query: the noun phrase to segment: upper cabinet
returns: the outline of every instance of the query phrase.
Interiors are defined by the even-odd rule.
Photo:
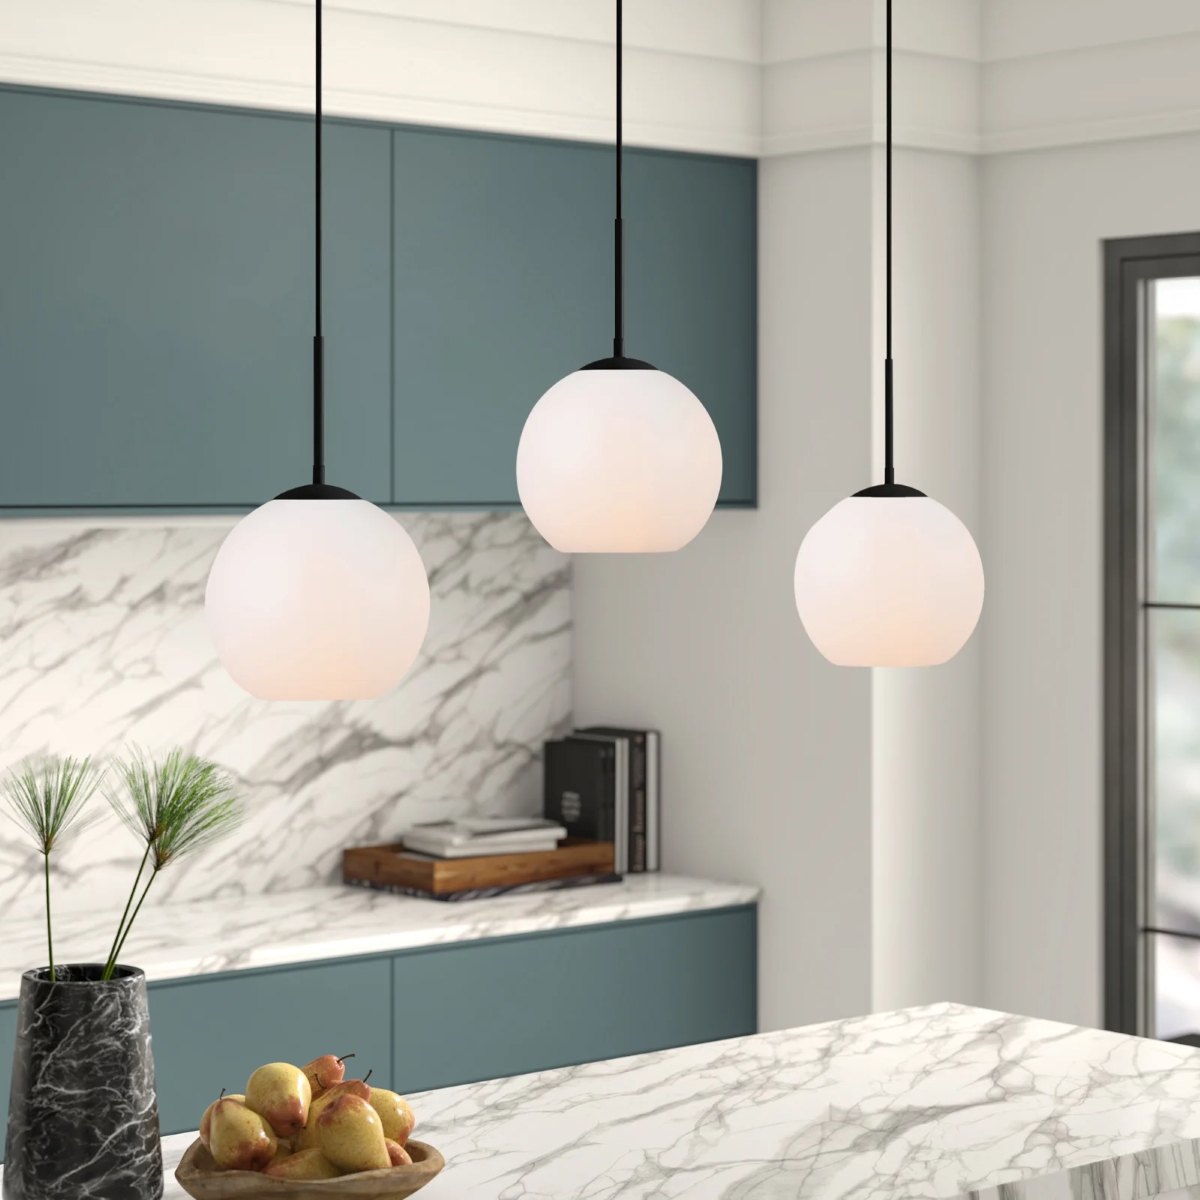
[[[0,506],[251,506],[312,478],[313,134],[311,121],[245,112],[2,90],[0,120],[0,378],[6,432],[0,440]],[[387,129],[330,123],[326,143],[326,315],[329,478],[376,501],[390,498],[390,134]]]
[[[397,130],[395,137],[395,500],[409,505],[516,503],[515,456],[524,419],[540,395],[566,374],[612,353],[614,161],[611,147],[440,131]],[[748,506],[756,496],[756,163],[746,160],[635,150],[626,152],[626,352],[677,376],[697,394],[715,420],[725,458],[721,503]]]
[[[313,132],[310,118],[0,87],[0,394],[7,425],[0,446],[0,509],[196,508],[249,507],[308,479],[311,465],[311,342],[313,319]],[[605,146],[329,121],[325,143],[325,304],[329,480],[378,502],[430,508],[516,504],[516,446],[527,411],[557,378],[611,352],[613,151]],[[681,378],[706,404],[720,432],[725,464],[722,504],[754,504],[756,447],[756,166],[753,161],[633,150],[626,157],[627,351]]]

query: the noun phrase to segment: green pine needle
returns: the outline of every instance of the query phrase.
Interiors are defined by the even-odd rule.
[[[215,764],[177,748],[156,763],[139,750],[115,768],[121,785],[107,790],[108,800],[118,815],[149,849],[154,871],[200,849],[232,831],[245,817],[228,776]]]
[[[11,817],[34,841],[43,857],[46,922],[50,979],[57,982],[53,946],[50,883],[50,855],[68,836],[79,832],[90,822],[91,814],[84,820],[84,808],[102,781],[103,773],[89,758],[78,760],[68,756],[28,760],[8,773],[1,788]]]
[[[176,748],[156,763],[141,751],[134,751],[129,759],[116,765],[118,784],[106,790],[107,798],[119,817],[144,844],[144,853],[108,957],[103,978],[111,978],[124,943],[155,878],[167,865],[208,845],[232,831],[245,817],[228,776],[214,763]],[[138,898],[138,889],[148,864],[151,872]]]
[[[40,853],[47,856],[70,835],[80,832],[92,820],[82,821],[85,806],[100,784],[104,773],[89,758],[77,759],[68,756],[28,760],[9,772],[3,783],[3,792],[11,818],[33,839]]]

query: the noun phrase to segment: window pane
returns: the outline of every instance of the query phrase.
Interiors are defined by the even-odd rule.
[[[1149,597],[1158,601],[1200,603],[1200,277],[1155,280],[1151,387],[1152,403],[1148,416],[1150,456],[1147,500],[1152,530],[1147,547]]]
[[[1154,956],[1153,975],[1155,987],[1154,1008],[1154,1028],[1149,1032],[1153,1036],[1165,1039],[1200,1033],[1200,941],[1158,934],[1149,936]]]
[[[1149,779],[1154,836],[1152,869],[1155,904],[1154,923],[1160,927],[1200,933],[1200,610],[1153,610],[1149,617],[1148,711],[1151,758]]]

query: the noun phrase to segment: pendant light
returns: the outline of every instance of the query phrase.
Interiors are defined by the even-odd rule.
[[[799,549],[794,574],[795,598],[802,623],[817,649],[832,663],[845,666],[921,666],[943,664],[960,650],[978,622],[984,595],[984,577],[980,555],[968,530],[953,513],[918,490],[895,482],[893,447],[892,276],[892,0],[887,0],[886,109],[886,261],[885,481],[838,503],[811,528]]]
[[[682,383],[648,363],[624,355],[622,169],[623,148],[622,79],[623,55],[622,0],[616,0],[616,137],[615,324],[612,357],[592,362],[553,385],[534,406],[523,428],[516,461],[517,486],[522,505],[535,527],[550,544],[562,552],[653,552],[678,550],[702,529],[717,502],[722,472],[721,448],[713,422],[699,399]]]
[[[316,0],[315,227],[315,333],[313,345],[314,461],[312,483],[287,491],[250,513],[226,536],[209,574],[205,600],[207,620],[221,661],[237,683],[257,698],[276,700],[324,700],[374,698],[396,685],[411,666],[424,640],[430,613],[429,585],[421,557],[406,531],[387,513],[351,492],[324,482],[324,355],[322,309],[322,2]]]

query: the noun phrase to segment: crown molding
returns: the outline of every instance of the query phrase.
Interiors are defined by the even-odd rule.
[[[1200,6],[1189,0],[903,0],[896,29],[896,141],[899,146],[963,154],[995,154],[1200,131]],[[883,143],[884,0],[636,0],[627,6],[626,136],[630,144],[686,151],[769,157]],[[326,106],[330,115],[606,143],[613,130],[611,12],[595,0],[327,0]],[[311,0],[20,0],[0,4],[0,80],[13,83],[295,112],[311,112]]]
[[[588,35],[597,5],[565,0],[328,0],[325,34],[326,108],[330,115],[581,140],[610,141],[613,135],[612,32],[604,40]],[[312,108],[312,6],[310,0],[157,0],[150,6],[139,0],[15,0],[0,7],[0,80],[11,83],[300,112]],[[674,45],[665,37],[672,24],[653,15],[679,0],[641,0],[626,57],[626,135],[630,144],[751,156],[759,152],[760,86],[758,61],[747,61],[746,12],[758,17],[756,0],[705,0],[705,19],[686,23]],[[695,52],[716,47],[723,37],[732,49],[725,56]],[[492,26],[467,21],[470,11],[490,15]],[[513,19],[517,27],[495,28],[497,11]]]

